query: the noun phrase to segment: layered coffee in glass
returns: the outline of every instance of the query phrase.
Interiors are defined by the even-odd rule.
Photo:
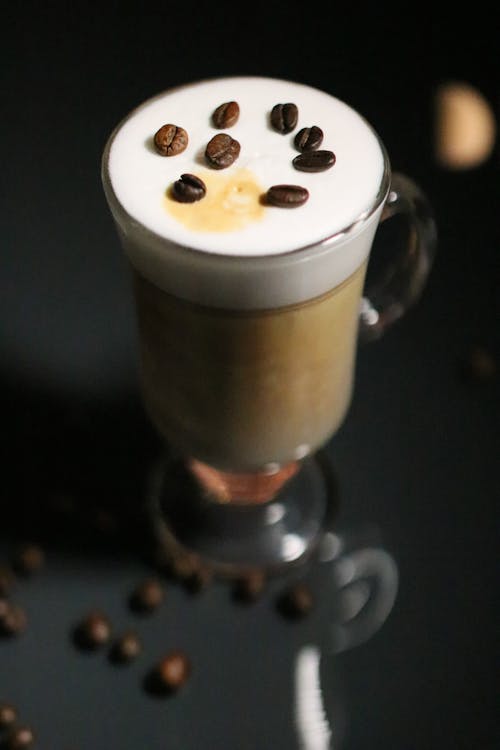
[[[392,310],[386,299],[379,311],[362,295],[369,254],[382,211],[401,206],[413,216],[414,236],[413,258],[395,275],[401,287],[389,297],[402,309],[416,296],[428,271],[432,230],[429,217],[422,215],[423,198],[414,185],[403,180],[401,193],[391,187],[390,165],[380,139],[362,116],[331,94],[290,81],[255,77],[234,77],[208,80],[169,90],[143,104],[124,119],[110,137],[103,158],[103,185],[132,273],[139,332],[142,392],[147,413],[165,441],[167,451],[158,502],[168,538],[225,567],[281,564],[295,556],[285,550],[284,536],[298,538],[297,558],[314,546],[329,492],[317,456],[344,420],[351,400],[361,302],[367,321],[378,325]],[[207,158],[207,144],[221,132],[240,146],[223,165]],[[159,152],[154,135],[166,124],[185,135],[180,147],[167,154]],[[190,478],[182,492],[169,486],[169,470],[176,461]],[[213,117],[217,106],[236,102],[238,115],[224,126]],[[176,189],[186,175],[204,190],[185,201]],[[269,190],[277,187],[286,198],[276,205]],[[302,148],[314,126],[317,137],[311,148]],[[293,202],[294,191],[300,190],[301,202]]]

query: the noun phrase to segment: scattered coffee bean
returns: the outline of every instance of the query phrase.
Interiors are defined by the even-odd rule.
[[[182,553],[174,556],[169,562],[169,569],[174,578],[178,579],[181,581],[185,582],[192,578],[196,574],[200,567],[201,563],[198,557],[191,553]]]
[[[240,111],[238,103],[235,101],[231,101],[222,104],[217,107],[213,113],[212,118],[214,126],[219,129],[223,129],[231,127],[236,123],[239,117]]]
[[[198,593],[208,588],[213,579],[213,572],[207,565],[199,565],[193,572],[191,575],[187,576],[184,580],[185,587],[192,593]]]
[[[284,208],[292,208],[301,206],[309,199],[309,193],[307,189],[303,187],[294,185],[275,185],[268,189],[266,196],[267,203],[274,206]]]
[[[148,578],[140,583],[132,593],[130,597],[130,605],[133,610],[137,612],[151,612],[158,608],[165,598],[165,591],[161,582],[155,578]]]
[[[117,638],[112,647],[110,653],[110,660],[116,663],[128,663],[134,660],[142,651],[142,645],[138,635],[135,631],[127,631]]]
[[[311,127],[302,128],[295,137],[294,142],[296,149],[302,152],[314,150],[318,149],[323,140],[323,132],[318,126],[313,126]]]
[[[86,649],[93,650],[105,645],[109,640],[111,636],[111,625],[109,620],[101,611],[95,611],[88,614],[77,626],[75,633],[75,640],[78,646]]]
[[[17,712],[14,706],[3,702],[0,706],[0,730],[8,728],[12,726],[17,720]]]
[[[18,574],[28,576],[36,572],[43,567],[45,559],[44,552],[38,545],[32,544],[24,544],[15,551],[13,559],[13,566]]]
[[[461,371],[465,379],[472,383],[486,383],[494,380],[498,370],[497,363],[491,353],[485,348],[481,346],[473,346],[462,359],[461,364]]]
[[[15,579],[13,574],[10,568],[6,565],[1,564],[0,567],[0,597],[8,595],[13,587]]]
[[[295,583],[286,590],[278,600],[278,607],[281,613],[286,616],[291,618],[298,619],[308,614],[312,609],[314,602],[312,594],[308,586],[304,583]]]
[[[189,659],[183,651],[179,650],[173,650],[162,659],[156,667],[155,672],[157,676],[158,685],[167,691],[175,691],[182,687],[187,681],[191,672],[191,664]]]
[[[9,601],[7,599],[0,597],[0,623],[2,619],[5,616],[9,610],[11,605]]]
[[[227,134],[218,134],[211,139],[207,145],[205,153],[206,159],[210,166],[216,169],[223,169],[231,166],[238,157],[240,152],[240,143]]]
[[[0,635],[9,636],[18,636],[26,630],[27,624],[27,619],[25,611],[21,606],[12,603],[8,603],[3,615],[0,619]]]
[[[266,576],[261,570],[255,570],[247,573],[235,581],[233,592],[233,597],[238,601],[250,603],[256,601],[259,597],[264,589],[266,581]]]
[[[185,203],[190,203],[198,201],[206,195],[206,187],[204,182],[199,178],[192,174],[186,173],[181,175],[180,179],[174,182],[172,189],[173,196],[177,201]]]
[[[335,155],[332,151],[324,150],[318,150],[314,151],[307,151],[299,155],[293,159],[293,166],[298,170],[308,172],[319,172],[331,168],[335,163],[336,159]]]
[[[12,729],[6,738],[5,745],[6,750],[25,750],[33,746],[35,739],[34,733],[31,728],[27,726],[19,726]]]
[[[297,126],[298,116],[298,107],[293,103],[280,104],[275,105],[272,109],[270,118],[272,127],[278,132],[284,134],[290,133]]]
[[[162,156],[174,156],[183,152],[186,148],[188,144],[188,134],[184,128],[171,124],[165,124],[157,131],[154,137],[154,143],[157,150]]]

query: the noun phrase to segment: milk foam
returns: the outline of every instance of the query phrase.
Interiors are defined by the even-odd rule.
[[[144,103],[119,125],[109,139],[103,155],[102,174],[105,193],[125,251],[133,267],[145,278],[168,294],[198,304],[237,310],[272,309],[300,303],[328,292],[353,274],[367,259],[389,187],[390,169],[385,152],[370,126],[350,107],[328,94],[300,84],[270,78],[236,77],[205,81],[174,89]],[[202,204],[217,211],[217,192],[226,178],[232,186],[242,179],[252,188],[240,195],[231,193],[231,208],[240,211],[240,199],[252,194],[254,201],[273,184],[299,184],[309,189],[310,199],[302,206],[290,209],[259,205],[256,211],[244,211],[244,221],[220,222],[220,217],[203,225],[207,213],[197,213],[201,221],[195,230],[189,223],[189,212]],[[236,125],[226,131],[241,143],[241,154],[231,167],[221,170],[209,169],[204,160],[205,144],[219,131],[212,127],[211,114],[220,103],[238,100],[241,115]],[[299,172],[290,163],[297,154],[292,141],[299,128],[317,125],[325,132],[322,147],[336,153],[337,163],[326,172],[312,173]],[[190,144],[182,154],[162,158],[154,148],[153,135],[166,122],[186,128]],[[207,196],[195,204],[179,204],[168,198],[172,183],[187,171],[206,179]],[[293,102],[300,108],[297,128],[288,135],[278,134],[268,123],[273,104]]]
[[[322,91],[290,81],[256,77],[231,77],[204,81],[168,91],[146,102],[132,113],[115,132],[109,148],[107,175],[116,200],[129,217],[160,237],[182,246],[222,255],[255,256],[283,253],[319,242],[343,230],[372,208],[381,185],[384,169],[384,157],[377,137],[362,117],[340,100]],[[209,140],[218,132],[226,132],[241,143],[240,156],[234,164],[221,172],[228,174],[242,168],[253,174],[264,192],[274,184],[299,184],[309,191],[309,200],[301,207],[290,209],[267,207],[260,217],[232,231],[192,230],[165,209],[165,194],[182,173],[194,173],[202,178],[210,169],[204,161],[204,150]],[[313,173],[300,172],[293,167],[292,160],[298,153],[292,142],[298,129],[318,125],[325,132],[322,147],[336,154],[336,164],[325,172]],[[155,133],[165,122],[181,126],[188,132],[189,142],[187,149],[177,156],[163,157],[157,153],[151,140]],[[269,122],[269,113],[275,103],[295,102],[299,111],[298,125],[291,134],[282,135],[273,130]],[[212,112],[219,104],[233,99],[240,104],[240,118],[234,126],[222,131],[214,128],[211,121]]]

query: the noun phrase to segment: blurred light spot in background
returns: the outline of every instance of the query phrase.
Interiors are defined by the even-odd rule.
[[[474,87],[466,83],[450,82],[439,87],[436,92],[435,103],[435,153],[437,161],[444,168],[456,170],[473,168],[478,166],[489,158],[494,147],[496,134],[496,123],[492,108],[482,94]]]

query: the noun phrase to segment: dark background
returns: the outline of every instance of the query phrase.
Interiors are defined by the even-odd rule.
[[[217,670],[217,688],[195,686],[167,710],[141,695],[133,678],[109,680],[109,669],[76,659],[65,637],[69,621],[98,600],[124,622],[120,596],[145,569],[139,532],[131,534],[145,471],[159,443],[143,413],[138,391],[135,323],[127,271],[101,189],[99,171],[101,151],[112,128],[136,104],[170,86],[214,75],[259,74],[289,78],[322,88],[348,101],[372,123],[387,147],[394,169],[409,174],[423,187],[435,209],[440,245],[426,291],[418,305],[380,341],[360,349],[354,402],[346,422],[328,448],[341,487],[340,529],[374,528],[398,563],[401,580],[398,600],[386,625],[368,644],[338,658],[332,669],[342,675],[343,748],[492,748],[495,743],[495,590],[498,429],[498,379],[480,385],[463,379],[460,362],[475,343],[498,356],[499,150],[479,167],[461,172],[446,171],[435,164],[433,148],[433,95],[440,82],[459,79],[478,87],[499,116],[500,80],[494,24],[484,15],[457,18],[412,6],[395,15],[338,6],[323,14],[319,5],[180,3],[150,5],[12,4],[3,13],[1,82],[2,234],[0,277],[0,391],[3,439],[1,551],[5,558],[20,540],[35,538],[46,546],[48,565],[41,576],[18,590],[33,625],[19,642],[0,642],[0,700],[12,700],[40,736],[40,748],[279,747],[266,731],[277,714],[246,689],[246,662],[224,681]],[[164,624],[201,660],[206,646],[223,661],[227,640],[232,641],[230,606],[217,586],[200,603],[176,591],[172,594],[171,619]],[[251,647],[254,624],[275,647],[253,678],[265,685],[288,657],[279,622],[262,606],[260,615],[235,614],[243,658]],[[102,508],[120,511],[119,537],[102,536]],[[160,620],[148,630],[150,658],[165,636]],[[60,499],[76,506],[77,520],[62,520]]]

